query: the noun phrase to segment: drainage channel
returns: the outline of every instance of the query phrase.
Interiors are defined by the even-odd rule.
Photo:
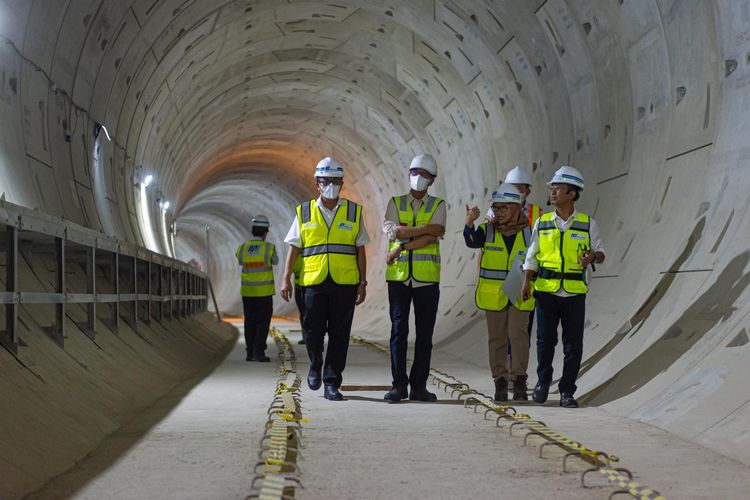
[[[544,448],[551,445],[565,451],[562,461],[563,472],[568,472],[567,462],[571,458],[577,458],[592,466],[581,473],[581,486],[586,488],[586,477],[593,473],[603,475],[616,489],[610,496],[625,494],[643,500],[667,500],[659,492],[650,487],[634,481],[630,470],[618,465],[619,457],[606,452],[590,448],[579,442],[571,440],[556,432],[541,421],[535,419],[526,413],[520,413],[513,406],[497,405],[492,398],[473,389],[467,384],[446,373],[436,369],[430,369],[431,383],[444,390],[453,398],[463,401],[465,408],[473,407],[474,414],[483,409],[485,420],[491,416],[496,419],[496,427],[502,428],[505,423],[511,437],[515,429],[525,430],[523,437],[526,446],[532,438],[538,437],[541,442],[539,446],[539,457],[543,458]],[[388,356],[390,351],[387,346],[352,335],[352,342],[364,346]]]

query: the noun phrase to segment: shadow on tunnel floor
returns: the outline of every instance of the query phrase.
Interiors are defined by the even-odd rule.
[[[177,385],[169,392],[160,398],[142,412],[136,415],[111,434],[103,439],[100,445],[73,467],[53,478],[39,489],[24,497],[23,500],[42,500],[72,498],[90,482],[106,471],[112,466],[177,407],[188,394],[217,368],[232,353],[237,340],[229,342],[202,368],[185,381]]]

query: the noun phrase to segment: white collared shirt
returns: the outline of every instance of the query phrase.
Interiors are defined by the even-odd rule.
[[[539,263],[537,259],[537,255],[539,251],[539,242],[538,227],[540,218],[535,223],[532,233],[531,240],[528,246],[525,261],[523,267],[524,271],[538,271],[539,267]],[[598,226],[593,218],[589,219],[589,235],[591,246],[591,253],[600,252],[605,255],[604,246],[599,234]],[[574,222],[578,213],[575,209],[568,219],[562,219],[554,210],[553,221],[558,229],[564,233]],[[553,294],[562,297],[567,297],[575,295],[567,292],[562,288]],[[587,283],[589,280],[590,266],[587,266],[586,271]]]
[[[316,204],[320,210],[327,225],[330,228],[339,207],[346,204],[345,199],[339,198],[336,206],[331,210],[327,209],[322,202],[321,197],[317,197]],[[298,248],[302,247],[300,231],[298,220],[296,214],[290,228],[284,240],[287,243]],[[364,217],[361,217],[360,224],[360,229],[357,235],[355,243],[357,247],[363,246],[369,243],[370,239],[365,226]]]

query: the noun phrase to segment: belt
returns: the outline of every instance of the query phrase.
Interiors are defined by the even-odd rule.
[[[543,279],[560,279],[569,280],[584,281],[584,273],[566,273],[558,272],[543,268],[538,271],[537,277]]]

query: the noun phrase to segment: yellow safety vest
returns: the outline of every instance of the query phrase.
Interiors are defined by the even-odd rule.
[[[531,238],[531,232],[527,227],[516,234],[513,247],[509,253],[502,235],[492,224],[483,224],[479,226],[486,234],[483,250],[478,284],[475,295],[475,301],[478,308],[491,311],[500,311],[504,309],[509,301],[502,288],[503,284],[511,269],[514,259],[518,256],[525,257],[528,244]],[[532,298],[524,302],[520,297],[512,305],[517,309],[523,311],[533,311],[536,301]]]
[[[303,262],[301,255],[297,257],[293,270],[294,275],[293,280],[295,287],[300,286],[300,282],[302,266]]]
[[[297,206],[297,217],[300,227],[302,264],[300,282],[302,286],[313,286],[321,283],[330,275],[335,283],[345,285],[359,284],[360,275],[357,263],[356,239],[360,229],[362,208],[352,201],[342,199],[345,203],[337,208],[330,229],[315,200],[308,201]]]
[[[590,219],[588,215],[578,212],[575,219],[569,228],[563,234],[554,223],[554,212],[542,214],[538,224],[539,248],[537,256],[539,263],[539,269],[535,285],[537,291],[555,293],[561,288],[566,292],[576,294],[585,294],[588,290],[584,277],[584,271],[579,262],[584,252],[590,250]]]
[[[242,244],[237,250],[236,255],[240,266],[241,278],[241,296],[246,297],[258,297],[271,296],[275,295],[274,278],[271,261],[276,247],[271,243],[260,240],[252,240]]]
[[[403,282],[407,281],[410,277],[419,282],[430,283],[439,283],[440,279],[441,261],[438,243],[432,243],[416,250],[403,251],[393,264],[386,267],[386,281]],[[408,194],[392,198],[398,211],[399,221],[402,226],[409,227],[418,227],[431,223],[432,217],[443,200],[439,198],[427,195],[417,212],[416,217],[408,200]],[[400,245],[401,241],[391,240],[389,247],[391,251]]]

